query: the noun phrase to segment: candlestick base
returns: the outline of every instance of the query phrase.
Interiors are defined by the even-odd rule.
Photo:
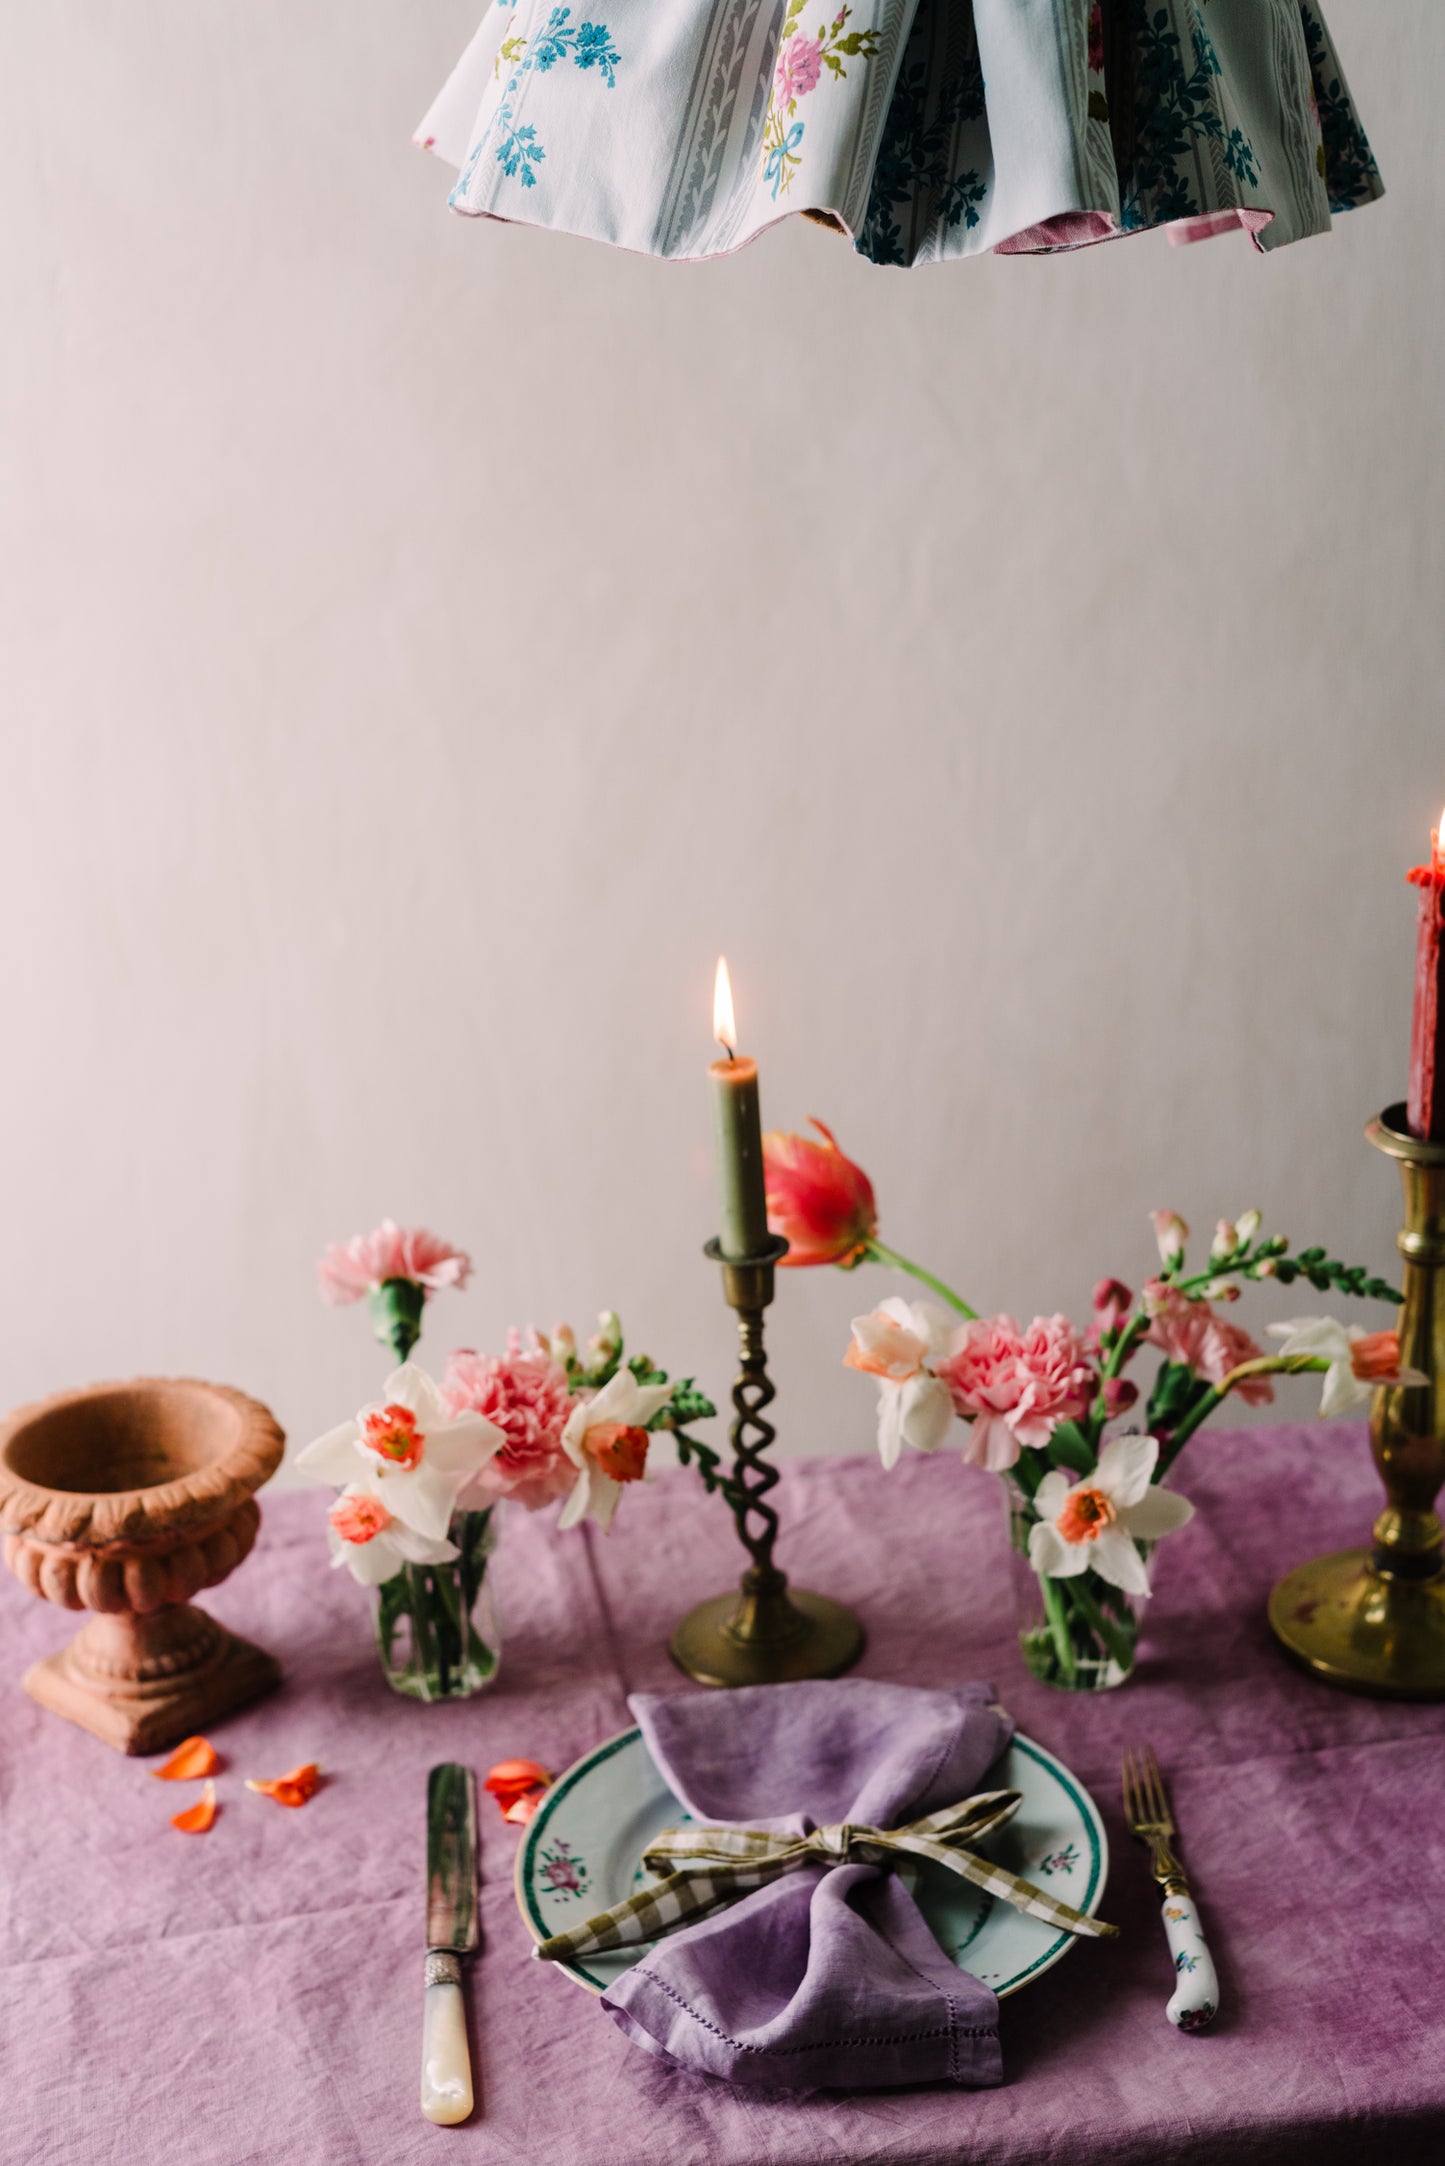
[[[1269,1625],[1292,1656],[1329,1683],[1374,1696],[1415,1700],[1445,1699],[1445,1579],[1403,1580],[1380,1573],[1372,1550],[1356,1549],[1322,1557],[1295,1569],[1275,1586],[1268,1604]]]
[[[1376,1392],[1371,1421],[1372,1450],[1388,1503],[1373,1525],[1373,1548],[1334,1553],[1298,1567],[1274,1588],[1268,1606],[1270,1626],[1290,1654],[1321,1678],[1346,1689],[1401,1699],[1445,1699],[1445,1541],[1434,1505],[1445,1478],[1445,1142],[1412,1135],[1405,1106],[1397,1103],[1367,1125],[1367,1140],[1400,1165],[1406,1220],[1397,1242],[1404,1262],[1404,1301],[1399,1318],[1400,1363],[1429,1379],[1417,1385],[1383,1386]]]
[[[865,1635],[860,1621],[845,1607],[827,1597],[803,1589],[789,1590],[785,1574],[775,1569],[745,1572],[740,1590],[708,1599],[691,1610],[674,1630],[669,1651],[676,1665],[697,1682],[719,1688],[778,1683],[837,1676],[852,1667],[864,1651]]]

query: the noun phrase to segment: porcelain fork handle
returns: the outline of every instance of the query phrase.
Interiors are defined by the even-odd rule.
[[[1163,1920],[1177,1979],[1176,1988],[1165,2009],[1171,2023],[1185,2031],[1201,2030],[1213,2020],[1220,2004],[1215,1966],[1203,1934],[1192,1893],[1166,1891],[1163,1904]]]

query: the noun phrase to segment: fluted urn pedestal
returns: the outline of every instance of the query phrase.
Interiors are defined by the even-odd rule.
[[[32,1666],[22,1682],[32,1698],[129,1754],[161,1751],[273,1688],[281,1679],[275,1659],[192,1605],[192,1596],[224,1580],[253,1547],[261,1516],[253,1492],[277,1469],[284,1435],[266,1407],[235,1390],[189,1379],[140,1379],[63,1393],[16,1411],[0,1423],[0,1518],[6,1565],[33,1593],[62,1607],[97,1613],[66,1648]]]

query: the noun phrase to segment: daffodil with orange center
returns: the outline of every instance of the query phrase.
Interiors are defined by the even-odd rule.
[[[394,1516],[380,1495],[358,1482],[343,1490],[328,1512],[327,1530],[333,1568],[344,1564],[361,1585],[378,1586],[409,1564],[435,1564],[451,1562],[459,1553],[449,1538],[424,1535]]]
[[[576,1482],[558,1520],[559,1529],[568,1529],[590,1514],[605,1532],[610,1526],[625,1484],[643,1478],[649,1441],[648,1423],[666,1406],[672,1395],[671,1384],[642,1385],[623,1367],[592,1398],[579,1400],[568,1418],[562,1434],[562,1448],[578,1470]]]
[[[328,1519],[334,1563],[346,1562],[363,1584],[376,1585],[407,1563],[448,1562],[457,1552],[445,1537],[459,1491],[500,1449],[506,1439],[495,1424],[472,1410],[449,1413],[434,1382],[418,1365],[406,1363],[387,1378],[381,1399],[312,1443],[297,1458],[298,1471],[343,1490]]]
[[[852,1319],[852,1338],[843,1358],[846,1366],[877,1378],[879,1389],[877,1441],[882,1465],[889,1470],[897,1463],[904,1444],[929,1454],[944,1442],[955,1413],[949,1387],[928,1366],[948,1350],[955,1327],[947,1313],[934,1304],[889,1297],[871,1314]]]
[[[1030,1531],[1029,1560],[1040,1577],[1069,1578],[1091,1569],[1112,1584],[1134,1595],[1148,1594],[1148,1570],[1138,1544],[1155,1542],[1193,1517],[1193,1506],[1184,1497],[1151,1484],[1160,1449],[1156,1438],[1126,1435],[1106,1443],[1093,1473],[1074,1484],[1057,1468],[1045,1475],[1032,1501],[1039,1520]]]
[[[1279,1359],[1303,1359],[1325,1371],[1319,1416],[1324,1419],[1339,1417],[1370,1404],[1376,1389],[1382,1386],[1423,1386],[1430,1381],[1422,1372],[1401,1364],[1399,1334],[1393,1330],[1366,1333],[1361,1327],[1345,1325],[1330,1317],[1296,1319],[1267,1327],[1269,1336],[1281,1340]]]

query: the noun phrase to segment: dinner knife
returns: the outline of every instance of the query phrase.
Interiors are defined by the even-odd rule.
[[[430,1769],[427,1793],[427,1870],[425,2008],[420,2100],[423,2117],[436,2124],[456,2125],[470,2116],[474,2104],[460,1958],[477,1950],[479,1939],[475,1777],[471,1768],[448,1762]]]

